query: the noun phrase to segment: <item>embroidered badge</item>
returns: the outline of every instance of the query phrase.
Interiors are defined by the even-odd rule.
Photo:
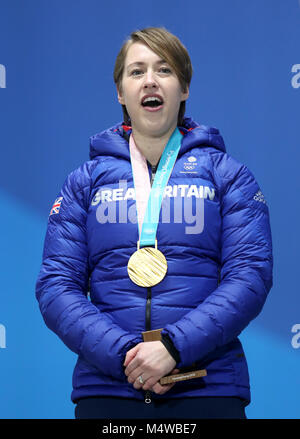
[[[56,199],[51,209],[49,216],[50,216],[54,214],[58,214],[60,209],[61,204],[63,199],[63,197],[60,197]]]

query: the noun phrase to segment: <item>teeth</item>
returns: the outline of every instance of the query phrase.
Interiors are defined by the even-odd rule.
[[[163,103],[162,102],[159,98],[155,97],[150,97],[146,98],[143,102],[143,104],[144,104],[151,101],[158,101],[159,103]]]

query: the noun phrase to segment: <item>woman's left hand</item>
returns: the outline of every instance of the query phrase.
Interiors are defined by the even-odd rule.
[[[169,374],[172,370],[172,373],[177,373],[177,369],[174,371],[176,363],[174,359],[165,347],[160,341],[155,341],[151,342],[144,342],[140,343],[127,352],[124,363],[125,368],[125,374],[128,378],[128,382],[133,384],[134,388],[146,390],[152,389],[156,393],[162,394],[171,388],[174,384],[161,386],[158,382],[160,378]],[[139,378],[141,375],[144,383],[140,383]]]

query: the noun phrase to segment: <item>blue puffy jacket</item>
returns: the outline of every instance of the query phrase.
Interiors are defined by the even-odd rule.
[[[128,138],[131,129],[120,124],[90,138],[90,159],[67,177],[49,217],[42,264],[36,287],[36,295],[45,322],[78,357],[73,376],[73,391],[71,397],[74,402],[83,397],[105,395],[144,399],[144,391],[135,389],[127,382],[123,366],[126,352],[142,340],[141,334],[144,330],[163,328],[162,335],[168,335],[181,357],[177,368],[206,368],[208,376],[176,383],[165,395],[152,394],[153,398],[170,398],[204,396],[236,396],[250,401],[249,380],[246,360],[238,335],[261,310],[272,284],[272,248],[268,209],[263,195],[251,172],[245,167],[226,153],[224,142],[217,129],[199,125],[187,117],[180,129],[184,135],[179,153],[165,192],[156,236],[159,248],[168,260],[167,276],[157,285],[151,288],[139,287],[130,280],[127,273],[128,260],[137,247],[138,229],[132,171],[130,160]]]

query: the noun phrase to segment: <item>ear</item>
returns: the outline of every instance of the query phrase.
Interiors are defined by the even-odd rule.
[[[117,90],[118,100],[121,105],[125,105],[123,95],[122,97],[122,92],[117,85]]]
[[[189,88],[190,87],[186,86],[186,91],[184,92],[182,92],[181,97],[181,101],[186,101],[188,99],[189,95]]]

